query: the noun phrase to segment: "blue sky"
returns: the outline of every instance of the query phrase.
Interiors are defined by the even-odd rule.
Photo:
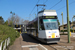
[[[15,14],[24,19],[24,20],[32,20],[34,18],[37,11],[37,7],[35,7],[35,9],[32,11],[32,9],[34,8],[35,5],[35,6],[38,0],[0,0],[0,16],[2,16],[5,21],[10,17],[11,14],[10,14],[10,11],[14,12]],[[67,22],[66,7],[63,8],[61,7],[66,6],[66,0],[63,0],[58,4],[56,6],[54,6],[56,3],[58,3],[60,0],[49,0],[45,3],[46,6],[45,8],[48,10],[49,8],[51,8],[50,10],[56,10],[57,11],[58,18],[61,24],[62,24],[62,16],[61,16],[61,12],[63,12],[64,23],[66,23]],[[70,5],[69,5],[69,19],[70,19],[70,21],[72,21],[72,17],[75,15],[75,0],[69,0],[69,3]],[[38,4],[43,4],[46,0],[39,0]],[[39,10],[41,10],[42,9],[42,7],[39,7],[40,9]],[[29,19],[29,16],[30,16],[31,19]],[[54,6],[53,8],[50,7]],[[28,15],[31,14],[32,16]],[[60,8],[62,8],[61,10]],[[60,9],[59,11],[58,9]],[[31,11],[33,12],[31,13]],[[71,3],[71,4],[70,4]]]

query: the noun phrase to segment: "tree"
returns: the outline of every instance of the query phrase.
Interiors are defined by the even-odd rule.
[[[17,15],[13,16],[14,17],[10,16],[8,19],[8,23],[9,25],[18,24],[20,23],[20,17]]]
[[[23,24],[26,24],[30,21],[26,20],[21,20],[22,25]]]
[[[59,19],[58,21],[58,25],[60,25]]]
[[[3,24],[8,25],[8,20]]]
[[[4,21],[1,15],[0,17],[0,24],[4,24]]]
[[[20,24],[24,24],[24,19],[21,19],[20,22]]]
[[[17,24],[17,25],[20,24],[26,24],[30,21],[26,20],[25,20],[21,18],[17,15],[13,15],[13,18],[11,15],[8,19],[8,25],[12,27]]]

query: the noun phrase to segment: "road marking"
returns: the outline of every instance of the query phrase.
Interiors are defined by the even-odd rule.
[[[29,50],[38,50],[38,48],[29,48]]]
[[[39,43],[40,48],[41,46],[43,50],[49,50],[43,46],[40,44]]]
[[[75,37],[74,35],[73,37]]]
[[[37,45],[25,45],[20,47],[30,47],[30,50],[34,50],[34,49],[38,50],[38,48],[34,48],[37,46],[44,50],[49,50],[40,44]]]
[[[20,46],[23,47],[34,47],[39,45],[26,45],[24,46]]]

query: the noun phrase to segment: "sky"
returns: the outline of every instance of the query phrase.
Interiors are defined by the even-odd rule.
[[[37,7],[34,5],[39,4],[43,4],[44,3],[46,5],[45,8],[47,10],[56,10],[58,18],[59,21],[62,26],[62,18],[61,14],[63,11],[63,16],[64,24],[67,23],[67,17],[66,13],[67,15],[66,4],[66,0],[39,0],[39,3],[38,0],[0,0],[0,16],[2,16],[4,20],[4,21],[8,20],[8,18],[13,14],[10,14],[11,10],[14,14],[15,12],[15,15],[17,15],[25,20],[31,20],[35,18],[35,14],[37,14]],[[75,0],[69,0],[69,20],[72,21],[72,18],[75,14]],[[40,10],[38,11],[42,10],[43,7],[39,7],[38,9]],[[38,3],[37,4],[37,2],[38,2]],[[57,5],[57,3],[58,3],[58,4]],[[50,8],[51,8],[52,9],[50,9]]]

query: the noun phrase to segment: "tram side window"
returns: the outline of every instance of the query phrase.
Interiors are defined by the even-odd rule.
[[[45,30],[44,27],[43,20],[41,18],[39,21],[39,30]]]

